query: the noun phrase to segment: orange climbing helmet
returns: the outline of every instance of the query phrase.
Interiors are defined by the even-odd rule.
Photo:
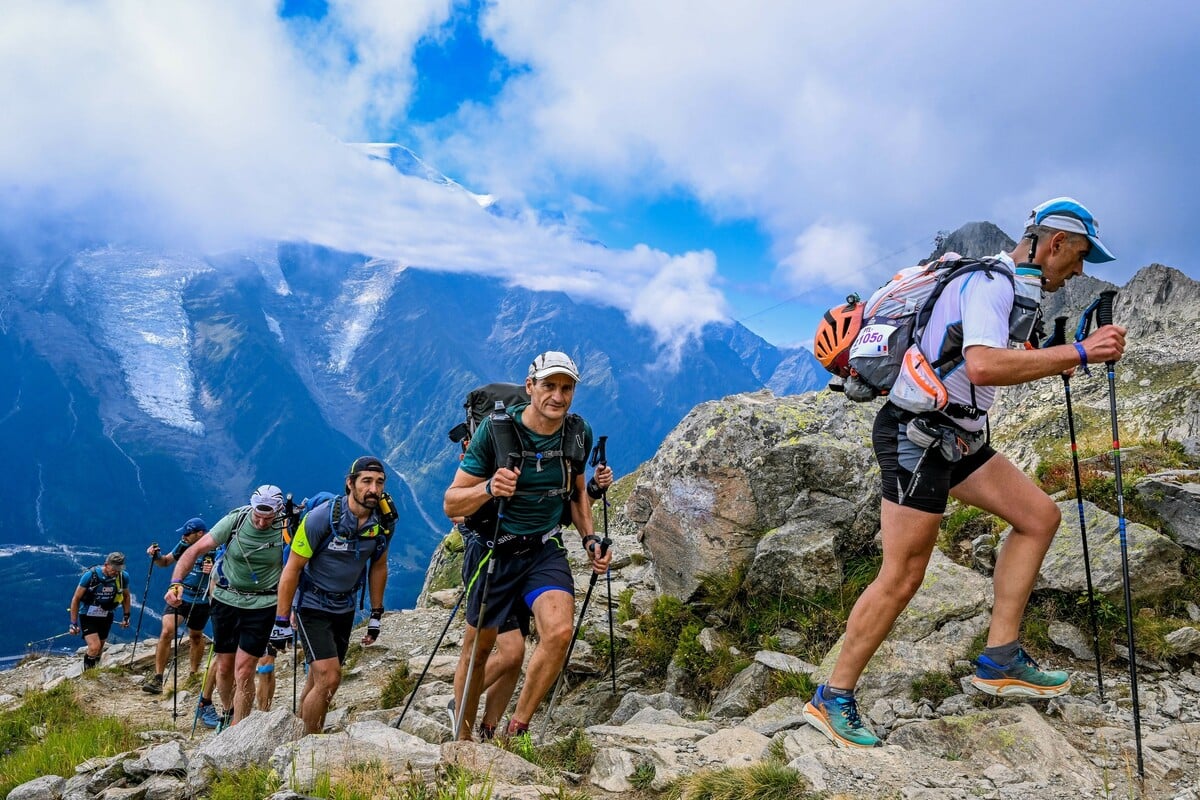
[[[849,351],[862,326],[863,304],[858,294],[851,294],[844,305],[838,305],[825,312],[818,326],[814,339],[814,355],[829,372],[842,378],[849,377]]]

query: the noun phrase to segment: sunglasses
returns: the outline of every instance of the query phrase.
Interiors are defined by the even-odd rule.
[[[265,515],[269,514],[273,516],[276,512],[275,507],[268,505],[261,504],[254,506],[254,511],[259,514]]]

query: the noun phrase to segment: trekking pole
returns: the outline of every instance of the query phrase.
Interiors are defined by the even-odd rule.
[[[607,608],[610,639],[610,654],[611,682],[612,694],[616,694],[616,673],[614,623],[612,605],[611,576],[611,569],[606,569],[606,577],[608,600]],[[602,553],[606,553],[611,543],[609,535],[607,486],[602,493],[602,503],[604,536],[602,540]],[[592,466],[607,466],[606,451],[606,444],[607,436],[600,436],[591,458]]]
[[[1123,589],[1126,614],[1126,628],[1133,707],[1133,717],[1139,778],[1144,779],[1144,765],[1142,744],[1134,627],[1133,620],[1126,524],[1115,390],[1115,361],[1106,361],[1112,434],[1112,449],[1118,519],[1119,541],[1121,550]],[[1097,320],[1100,326],[1110,325],[1113,321],[1112,310],[1113,300],[1117,292],[1112,289],[1101,293],[1097,309]]]
[[[481,589],[479,615],[477,619],[476,635],[471,644],[471,651],[461,699],[461,707],[457,709],[452,734],[456,740],[465,716],[478,649],[478,637],[486,620],[486,611],[489,587],[495,564],[494,554],[495,550],[495,541],[499,538],[507,502],[507,497],[497,498],[497,517],[493,539],[486,558],[488,563]],[[506,460],[506,468],[512,470],[516,468],[520,460],[519,453],[509,453]]]
[[[415,696],[423,681],[441,644],[458,612],[460,606],[466,595],[466,586],[464,586],[438,639],[427,660],[421,673],[409,696],[408,700],[400,716],[392,723],[392,727],[399,728],[407,712],[413,703]]]
[[[203,700],[204,688],[207,683],[207,677],[212,663],[215,645],[215,640],[210,643],[204,672],[201,679],[200,698]],[[196,726],[199,719],[202,707],[198,702],[196,711],[194,714],[191,732],[188,737],[193,739],[195,732]]]
[[[298,642],[293,642],[293,675],[292,682],[293,686],[292,709],[292,713],[295,714],[297,706],[297,687],[298,665]]]
[[[309,669],[308,654],[312,653],[311,644],[298,609],[295,605],[292,610],[292,617],[294,621],[295,633],[291,641],[293,652],[293,688],[292,713],[297,714],[298,651],[300,644],[300,639],[303,638],[306,654],[304,670],[307,677]],[[306,679],[306,692],[308,687]]]
[[[176,613],[176,623],[177,629],[173,638],[172,682],[173,684],[173,711],[172,715],[173,721],[173,728],[177,720],[178,714],[177,702],[178,704],[178,652],[179,634],[178,627],[179,619]]]
[[[176,628],[173,638],[172,678],[173,726],[178,717],[178,652],[181,635],[179,614],[175,614]],[[190,602],[187,616],[183,619],[182,624],[183,631],[190,631],[190,618],[195,606],[195,602]]]
[[[585,617],[587,608],[599,575],[593,570],[583,604],[563,664],[557,677],[545,717],[547,724],[553,717],[553,711],[561,687],[564,682],[568,666]],[[610,541],[605,539],[601,541],[601,556],[606,555]]]
[[[45,643],[67,636],[77,635],[69,631],[41,639],[31,641],[27,642],[26,647],[31,648],[36,644]]]
[[[138,621],[136,628],[129,666],[132,667],[136,653],[136,649],[140,635],[140,630],[144,614],[146,599],[148,592],[156,556],[151,556],[144,589],[140,605]],[[158,547],[157,542],[152,542],[152,549],[157,550]]]
[[[1073,466],[1078,516],[1081,534],[1088,603],[1100,701],[1105,703],[1105,698],[1098,633],[1098,620],[1096,608],[1083,502],[1076,430],[1074,425],[1070,376],[1064,372],[1061,376],[1063,382],[1070,441],[1070,448]],[[1066,316],[1060,316],[1055,319],[1054,332],[1044,346],[1049,347],[1066,344]]]

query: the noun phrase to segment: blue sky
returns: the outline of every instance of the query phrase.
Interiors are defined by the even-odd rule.
[[[712,320],[736,319],[777,344],[806,343],[820,311],[853,289],[866,290],[927,253],[938,230],[985,218],[1016,235],[1029,208],[1048,197],[1070,194],[1090,205],[1117,260],[1095,274],[1120,283],[1149,262],[1163,262],[1198,278],[1194,142],[1200,139],[1200,5],[1174,2],[1006,3],[993,8],[959,2],[806,4],[767,0],[749,5],[700,0],[494,0],[155,3],[11,0],[0,36],[0,96],[12,99],[0,125],[0,206],[10,226],[38,214],[93,220],[98,234],[215,251],[255,239],[300,237],[433,268],[492,275],[535,288],[557,288],[617,306],[673,344]],[[497,198],[507,215],[488,214],[474,201],[365,164],[349,142],[399,142],[472,192]]]

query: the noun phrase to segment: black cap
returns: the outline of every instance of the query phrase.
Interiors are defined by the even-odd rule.
[[[352,463],[348,473],[349,476],[354,476],[361,472],[368,471],[374,471],[386,474],[383,463],[378,458],[371,456],[361,456]]]

